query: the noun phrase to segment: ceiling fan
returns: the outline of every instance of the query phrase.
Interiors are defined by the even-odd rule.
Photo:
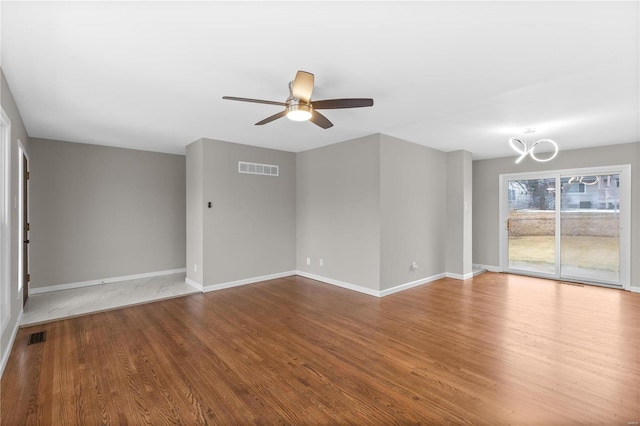
[[[280,112],[255,123],[255,125],[263,125],[285,116],[290,119],[296,121],[304,121],[309,120],[320,127],[326,130],[334,125],[323,115],[316,110],[325,109],[334,109],[368,107],[373,106],[373,99],[367,98],[349,98],[312,101],[311,98],[314,86],[314,74],[303,71],[298,71],[294,80],[289,83],[289,88],[290,94],[285,102],[280,102],[227,96],[223,96],[223,99],[230,100],[284,106],[284,110]]]

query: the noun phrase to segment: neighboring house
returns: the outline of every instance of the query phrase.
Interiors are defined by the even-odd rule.
[[[613,210],[619,209],[619,197],[618,190],[620,183],[620,179],[619,175],[608,175],[604,176],[595,176],[575,177],[568,180],[563,186],[562,196],[563,200],[562,204],[564,209]]]

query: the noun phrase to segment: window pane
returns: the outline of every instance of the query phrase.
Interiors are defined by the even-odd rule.
[[[509,257],[509,269],[519,270],[549,274],[555,274],[555,179],[544,179],[516,180],[508,182],[509,220],[508,243]]]

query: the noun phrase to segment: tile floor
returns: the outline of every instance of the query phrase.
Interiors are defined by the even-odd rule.
[[[21,326],[33,325],[54,320],[107,310],[159,300],[199,293],[197,289],[185,283],[185,273],[178,273],[169,275],[140,279],[53,292],[34,295],[29,297],[22,317]]]

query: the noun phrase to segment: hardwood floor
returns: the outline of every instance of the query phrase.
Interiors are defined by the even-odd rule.
[[[502,274],[486,273],[465,281],[445,279],[379,299],[297,276],[256,284],[79,317],[20,330],[2,379],[1,412],[2,425],[37,424],[326,424],[341,423],[364,424],[454,424],[632,424],[640,419],[640,294]],[[47,342],[26,346],[28,333],[47,330]]]

